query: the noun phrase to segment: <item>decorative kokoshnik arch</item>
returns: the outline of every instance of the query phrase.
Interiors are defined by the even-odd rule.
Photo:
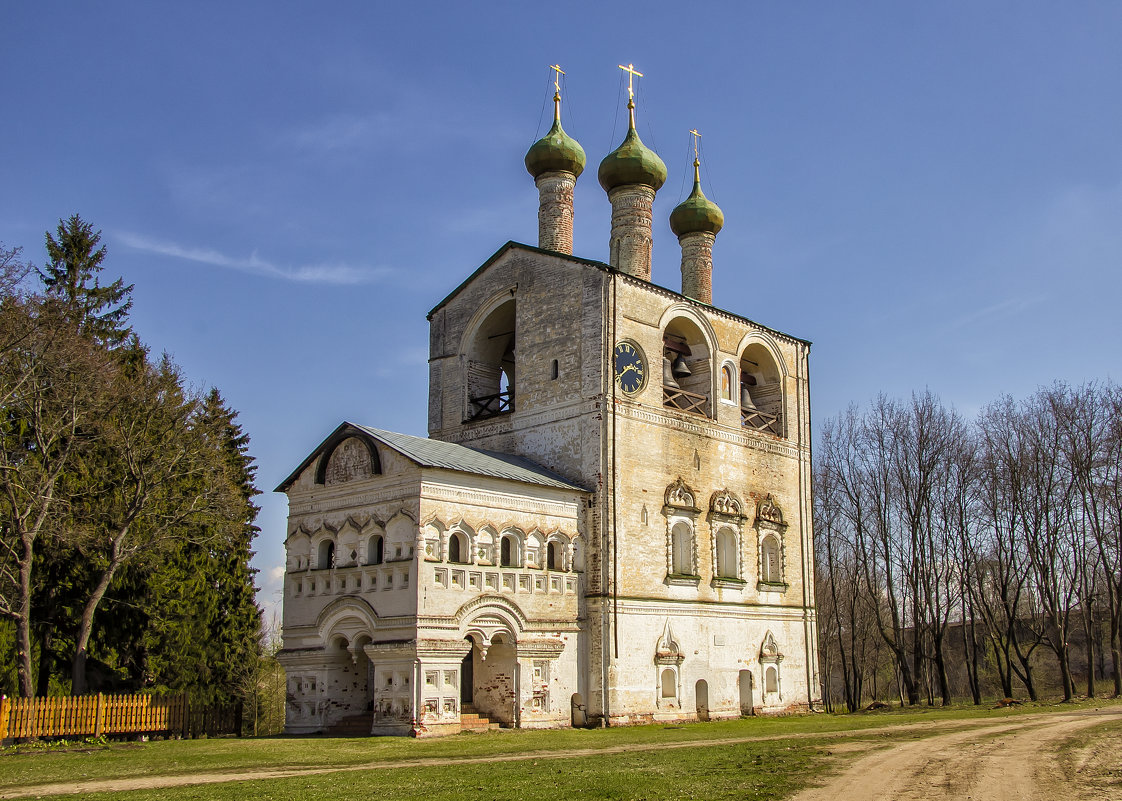
[[[346,648],[353,658],[356,662],[363,646],[372,640],[378,627],[378,615],[370,604],[361,598],[353,596],[347,596],[336,600],[326,606],[319,614],[316,625],[320,638],[326,646],[340,638],[347,640]]]
[[[516,644],[525,630],[528,622],[524,614],[515,604],[500,596],[489,595],[475,598],[461,606],[454,617],[462,638],[471,637],[479,647],[482,658],[486,659],[487,650],[497,638],[512,644]]]

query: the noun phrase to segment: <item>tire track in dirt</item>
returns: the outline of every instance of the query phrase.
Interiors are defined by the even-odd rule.
[[[1100,791],[1065,778],[1054,752],[1063,740],[1090,726],[1122,719],[1122,710],[1108,709],[1009,720],[1000,724],[979,725],[969,730],[936,735],[917,741],[897,744],[855,760],[849,767],[820,786],[799,793],[793,801],[926,801],[932,799],[983,801],[1077,801],[1105,798]]]

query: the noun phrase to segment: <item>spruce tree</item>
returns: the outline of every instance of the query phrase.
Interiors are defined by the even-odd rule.
[[[212,390],[204,400],[196,423],[207,439],[213,457],[224,463],[226,479],[240,500],[236,510],[224,519],[213,518],[196,522],[172,551],[149,576],[148,623],[143,634],[146,672],[156,687],[189,691],[193,700],[205,703],[227,703],[243,697],[245,679],[260,658],[260,611],[255,602],[254,569],[250,567],[252,541],[259,531],[254,522],[258,510],[252,499],[258,492],[253,486],[254,464],[248,453],[248,437],[236,422],[236,413],[228,408],[217,390]]]
[[[48,263],[38,273],[46,289],[47,297],[63,306],[68,317],[84,331],[112,348],[129,338],[130,330],[126,322],[132,304],[131,295],[133,284],[125,285],[121,277],[103,287],[98,278],[107,252],[105,246],[98,247],[102,234],[75,214],[63,222],[60,218],[55,237],[48,231],[45,236]]]

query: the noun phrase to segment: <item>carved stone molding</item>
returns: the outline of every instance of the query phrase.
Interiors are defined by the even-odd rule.
[[[481,507],[490,510],[501,510],[524,513],[541,516],[574,519],[578,517],[580,503],[576,501],[570,503],[515,496],[483,490],[469,490],[425,482],[421,489],[421,498],[429,500]]]
[[[683,652],[673,633],[668,619],[664,627],[664,631],[656,645],[654,660],[657,665],[665,665],[680,666],[684,660]]]
[[[700,511],[696,503],[696,492],[685,483],[679,476],[675,481],[666,488],[664,495],[665,506],[670,509],[684,510],[696,513]]]
[[[739,520],[744,518],[744,506],[739,497],[727,489],[723,489],[713,493],[710,499],[710,515],[731,520]]]
[[[777,526],[785,527],[784,517],[781,509],[771,494],[769,493],[764,499],[760,500],[757,506],[757,512],[756,516],[758,522],[767,522]]]

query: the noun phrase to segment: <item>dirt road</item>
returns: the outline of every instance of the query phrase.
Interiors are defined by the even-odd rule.
[[[857,758],[845,770],[819,787],[800,793],[794,801],[918,801],[922,799],[988,801],[1122,801],[1122,743],[1115,732],[1096,732],[1090,727],[1122,720],[1122,711],[1116,708],[1017,718],[893,745]],[[1060,744],[1074,737],[1074,748],[1059,749]]]
[[[0,799],[130,791],[430,765],[471,764],[544,760],[665,749],[685,749],[779,739],[839,739],[835,753],[861,754],[823,785],[796,796],[795,801],[911,801],[915,799],[987,801],[1122,801],[1122,738],[1105,732],[1060,755],[1057,745],[1100,724],[1122,724],[1122,707],[1018,716],[991,723],[950,720],[927,723],[891,724],[861,731],[733,738],[552,751],[541,751],[463,758],[425,758],[344,766],[263,768],[208,773],[159,775],[5,788]]]

